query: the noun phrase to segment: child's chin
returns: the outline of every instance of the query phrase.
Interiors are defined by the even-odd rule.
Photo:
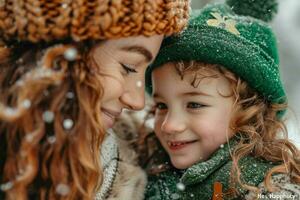
[[[171,162],[174,167],[181,170],[184,169],[186,169],[190,167],[194,164],[194,162],[190,162],[184,161],[175,160],[171,159]]]

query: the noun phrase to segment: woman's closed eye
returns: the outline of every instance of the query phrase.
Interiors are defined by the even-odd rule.
[[[132,67],[129,65],[124,64],[120,63],[123,68],[125,71],[125,72],[127,75],[131,73],[138,73],[138,71],[137,71]]]

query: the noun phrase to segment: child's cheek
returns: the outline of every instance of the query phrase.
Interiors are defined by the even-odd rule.
[[[154,131],[156,136],[163,147],[167,152],[168,148],[167,142],[165,138],[165,134],[167,134],[163,132],[161,128],[163,123],[164,119],[163,117],[157,117],[156,115],[154,122]]]
[[[162,118],[156,115],[155,114],[154,123],[154,129],[156,136],[160,135],[162,122]]]

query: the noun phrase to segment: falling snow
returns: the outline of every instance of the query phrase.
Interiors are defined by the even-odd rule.
[[[52,123],[54,119],[54,113],[50,111],[46,111],[44,112],[42,117],[45,122],[48,123]]]
[[[183,183],[179,182],[179,184],[178,182],[176,186],[178,190],[183,191],[185,190],[185,185]]]
[[[66,119],[63,121],[63,125],[64,129],[69,130],[72,128],[74,123],[72,119]]]
[[[70,48],[68,49],[64,52],[64,56],[66,60],[70,61],[74,61],[76,59],[77,55],[77,53],[78,53],[76,48]]]
[[[49,144],[54,144],[56,141],[56,137],[54,136],[51,136],[47,137],[47,140]]]
[[[13,182],[8,182],[0,185],[0,190],[5,191],[6,191],[10,190],[13,186]]]
[[[31,101],[29,99],[25,99],[22,104],[23,107],[27,109],[31,107]]]
[[[61,184],[58,184],[55,191],[56,191],[56,193],[62,196],[64,196],[68,195],[68,194],[70,191],[70,187],[68,185],[60,183]]]

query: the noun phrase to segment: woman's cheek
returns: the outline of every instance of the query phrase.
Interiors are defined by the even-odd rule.
[[[137,73],[132,73],[128,75],[128,76],[124,78],[124,84],[127,84],[127,87],[133,89],[143,89],[144,91],[144,86],[145,80],[144,73],[139,72]]]
[[[105,101],[117,98],[119,98],[122,94],[124,90],[124,84],[122,84],[122,80],[121,80],[116,77],[106,76],[107,77],[103,77],[103,81],[102,82],[104,90],[103,100],[105,103]]]

